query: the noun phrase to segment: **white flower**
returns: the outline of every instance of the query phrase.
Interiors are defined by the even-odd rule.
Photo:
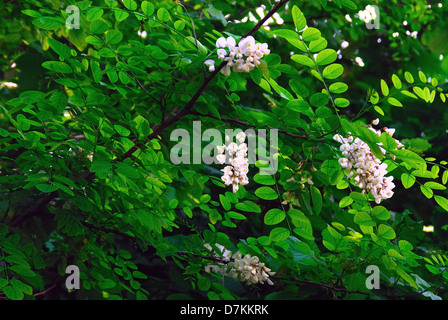
[[[219,154],[223,154],[226,148],[224,144],[223,146],[217,146],[217,150]]]
[[[222,37],[221,37],[217,39],[216,43],[216,47],[219,48],[225,48],[227,46],[227,42],[226,38]]]
[[[224,164],[228,156],[228,166],[221,170],[225,173],[221,178],[227,186],[232,184],[232,189],[234,193],[238,191],[240,185],[247,185],[249,182],[247,175],[249,169],[249,165],[247,155],[247,146],[244,142],[246,136],[244,132],[237,133],[237,140],[241,143],[230,142],[230,137],[226,135],[225,140],[230,144],[217,147],[218,152],[217,159],[220,164]],[[227,151],[227,155],[223,154],[224,151]]]
[[[243,143],[245,141],[246,137],[245,133],[243,132],[241,132],[236,135],[236,139],[241,143]]]
[[[369,147],[365,142],[358,138],[353,139],[352,135],[345,138],[338,134],[332,138],[341,144],[340,149],[343,156],[338,161],[341,166],[349,172],[347,178],[353,178],[356,185],[365,191],[370,192],[374,197],[376,203],[380,203],[382,199],[387,199],[393,196],[392,190],[395,186],[392,176],[386,178],[387,170],[387,164],[380,161],[371,151]],[[392,135],[396,129],[385,129],[383,130]],[[381,131],[368,127],[380,137]],[[399,148],[404,147],[399,141],[395,140]],[[378,124],[380,120],[376,119],[371,124]]]
[[[373,126],[374,125],[378,125],[379,124],[379,120],[377,117],[376,119],[372,121]]]
[[[276,273],[265,265],[258,257],[247,254],[243,256],[240,252],[233,253],[222,246],[218,244],[215,244],[217,248],[222,252],[212,254],[219,262],[215,265],[206,265],[204,269],[208,273],[212,272],[220,274],[224,276],[228,276],[236,280],[242,281],[247,284],[254,284],[259,283],[264,284],[266,281],[269,285],[273,285],[272,279],[268,279]],[[207,242],[204,246],[210,251],[212,251],[212,247]]]
[[[253,49],[255,48],[255,40],[252,35],[244,38],[240,41],[238,46],[240,47],[243,54],[247,56],[251,54]]]
[[[230,75],[231,69],[235,72],[249,72],[254,69],[254,67],[260,64],[259,60],[263,58],[263,56],[270,53],[267,43],[256,43],[252,35],[240,40],[238,45],[233,37],[226,37],[228,38],[221,37],[216,40],[217,54],[218,58],[228,63],[221,69],[221,73],[226,76]],[[215,67],[208,62],[210,71],[214,71]]]
[[[232,155],[236,153],[238,149],[238,145],[236,143],[232,142],[226,147],[230,155]]]
[[[395,129],[386,128],[383,130],[389,134],[389,135],[393,136],[394,132],[395,134]]]
[[[231,71],[229,66],[227,65],[225,66],[221,69],[221,73],[226,76],[229,76]]]
[[[228,37],[226,40],[226,45],[229,49],[234,47],[236,46],[236,42],[234,38],[232,37]]]
[[[203,63],[209,67],[209,71],[213,72],[215,69],[215,61],[213,60],[209,60],[211,59],[207,60]]]
[[[220,164],[224,164],[226,160],[226,155],[222,154],[218,154],[220,155],[216,155],[218,156],[216,157],[218,161]]]
[[[227,55],[227,51],[224,49],[219,49],[217,50],[218,58],[222,60],[224,60],[225,59]]]

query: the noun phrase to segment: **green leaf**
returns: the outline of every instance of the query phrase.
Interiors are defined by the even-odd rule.
[[[311,198],[313,203],[313,207],[316,214],[320,214],[320,213],[322,209],[323,202],[322,195],[319,189],[313,185],[310,188]]]
[[[98,282],[99,287],[103,290],[108,290],[116,287],[117,283],[114,280],[110,279],[103,279]]]
[[[0,278],[0,289],[6,286],[9,282],[9,280],[2,278]]]
[[[285,219],[286,215],[284,211],[276,208],[270,210],[265,214],[264,219],[264,223],[267,225],[273,225],[277,224],[281,222]]]
[[[429,101],[429,97],[424,89],[423,89],[419,87],[415,87],[414,85],[413,89],[414,93],[420,98],[426,101],[427,102]]]
[[[228,211],[227,214],[229,218],[239,220],[245,220],[246,218],[245,216],[240,213],[232,211]]]
[[[104,12],[105,11],[101,8],[97,7],[93,7],[91,8],[90,8],[86,15],[86,20],[90,22],[91,21],[101,18]]]
[[[349,106],[350,105],[350,101],[348,99],[344,98],[336,98],[334,101],[334,102],[337,107],[344,108]]]
[[[272,241],[277,242],[285,240],[290,236],[290,232],[288,229],[281,227],[277,227],[273,229],[272,229],[270,233],[269,237]]]
[[[157,10],[157,17],[160,21],[164,22],[168,22],[170,19],[170,15],[167,9],[163,7],[162,7]]]
[[[116,164],[116,172],[121,174],[126,177],[132,179],[136,179],[141,177],[140,173],[137,169],[132,166],[122,162],[120,162]]]
[[[340,0],[343,6],[344,5],[346,7],[351,8],[349,9],[356,10],[357,8],[357,6],[353,1],[349,0]]]
[[[442,183],[445,184],[448,182],[448,169],[446,170],[445,170],[442,176]]]
[[[349,246],[349,244],[347,240],[343,239],[342,235],[338,232],[332,227],[331,226],[327,226],[322,232],[322,243],[325,247],[331,251],[342,251],[346,250]]]
[[[425,83],[427,82],[427,78],[425,74],[420,70],[418,72],[419,80],[420,78],[421,82]]]
[[[36,275],[29,267],[22,265],[14,265],[8,268],[10,270],[22,276],[27,277],[35,277]]]
[[[397,147],[397,143],[393,137],[388,133],[387,132],[383,132],[380,137],[380,140],[384,149],[388,151],[395,150]]]
[[[402,87],[402,83],[398,76],[394,74],[392,76],[392,80],[393,84],[396,89],[401,89]]]
[[[101,69],[98,61],[92,60],[90,62],[90,68],[92,73],[93,79],[94,77],[95,82],[99,83],[100,82],[102,78]]]
[[[344,70],[342,65],[340,64],[334,63],[336,64],[332,64],[326,67],[325,68],[322,73],[322,76],[327,79],[335,79],[342,75],[343,71]]]
[[[261,210],[260,206],[253,202],[248,200],[236,204],[235,207],[237,209],[242,211],[249,212],[260,213],[261,211]]]
[[[318,54],[316,58],[316,63],[321,66],[329,64],[335,61],[336,60],[338,55],[337,54],[335,50],[331,49],[325,49],[318,53]]]
[[[414,79],[411,73],[407,71],[404,73],[405,79],[406,81],[411,84],[414,82]]]
[[[278,29],[273,31],[273,34],[279,37],[284,38],[288,40],[292,40],[295,44],[299,45],[299,46],[304,49],[302,51],[306,52],[307,51],[305,45],[299,41],[299,35],[295,32],[293,30],[285,29]]]
[[[317,40],[321,37],[321,33],[318,29],[311,27],[309,27],[303,31],[302,36],[303,41],[312,41]]]
[[[400,268],[396,268],[396,271],[398,275],[411,285],[414,289],[418,290],[418,286],[415,282],[414,280],[410,275]]]
[[[37,187],[36,188],[41,191],[45,193],[50,193],[55,191],[58,190],[58,187],[54,185],[48,184],[39,184],[35,186]]]
[[[448,200],[445,198],[441,196],[437,195],[435,195],[434,198],[437,203],[446,211],[448,212]]]
[[[275,180],[273,176],[271,175],[269,175],[257,173],[253,178],[254,181],[260,184],[265,185],[275,185]]]
[[[387,97],[387,102],[393,106],[402,107],[403,107],[402,103],[398,100],[396,98],[390,97],[388,99]]]
[[[292,15],[295,27],[296,27],[297,31],[299,31],[303,30],[306,26],[306,19],[305,17],[299,8],[295,5],[294,5],[292,9]]]
[[[60,20],[56,18],[43,16],[35,19],[31,22],[37,27],[46,30],[55,30],[60,28],[63,24]]]
[[[115,29],[111,29],[106,32],[106,42],[110,44],[115,44],[119,43],[123,39],[123,35],[120,31]]]
[[[155,10],[154,6],[151,2],[147,1],[143,1],[141,5],[142,10],[145,15],[149,16],[153,14]]]
[[[311,41],[309,44],[309,51],[312,52],[319,52],[327,47],[328,43],[326,39],[322,37],[319,38],[319,39]],[[305,52],[307,52],[307,50],[303,50]],[[304,48],[306,49],[306,47]]]
[[[386,268],[386,269],[390,270],[394,270],[396,268],[397,264],[393,259],[393,258],[386,254],[382,256],[382,261]]]
[[[71,73],[72,71],[71,67],[67,64],[65,62],[57,61],[47,61],[42,63],[42,66],[45,68],[55,72],[66,73]]]
[[[130,135],[131,131],[128,129],[122,126],[118,125],[114,125],[114,129],[116,130],[119,135],[124,136],[126,137]]]
[[[378,234],[377,232],[378,237],[383,238],[381,239],[391,240],[395,238],[396,236],[394,229],[389,226],[384,224],[380,224],[378,227]]]
[[[389,88],[386,82],[384,81],[386,80],[381,79],[380,83],[381,87],[381,90],[384,96],[388,96],[389,94]]]
[[[184,29],[186,25],[184,21],[182,20],[178,20],[176,21],[175,21],[174,25],[175,29],[180,31]]]
[[[294,54],[296,55],[291,56],[291,59],[296,62],[303,65],[310,67],[314,67],[315,66],[315,62],[309,57],[304,55],[298,54]]]
[[[231,203],[227,197],[221,194],[220,193],[219,198],[221,203],[224,209],[224,210],[229,211],[231,208]]]
[[[383,220],[387,220],[389,219],[391,215],[390,213],[385,207],[381,206],[376,206],[372,209],[372,213],[375,218],[376,219]]]
[[[55,51],[55,52],[66,60],[70,58],[71,56],[71,52],[70,48],[66,45],[56,40],[50,38],[49,37],[48,42],[53,51]]]
[[[329,98],[327,94],[322,93],[318,92],[319,93],[314,93],[310,98],[310,104],[315,107],[325,106],[329,101]]]
[[[125,6],[128,10],[134,11],[136,10],[138,6],[135,0],[124,0],[122,1]]]
[[[347,91],[348,87],[345,83],[339,82],[338,82],[331,84],[329,87],[329,91],[333,93],[343,93]]]
[[[323,118],[323,119],[331,117],[333,114],[332,108],[331,110],[330,108],[323,106],[321,106],[315,110],[315,112],[318,118]]]
[[[398,159],[399,159],[405,162],[410,165],[414,168],[419,169],[424,165],[426,164],[425,160],[420,156],[416,153],[406,149],[398,149],[400,150],[395,150],[391,152],[396,155]]]
[[[433,193],[432,189],[429,188],[424,185],[422,185],[421,184],[420,189],[423,195],[429,199],[433,197],[434,194]]]
[[[274,200],[278,198],[278,194],[276,191],[269,187],[264,186],[255,190],[255,195],[256,195],[260,198],[266,200]]]
[[[24,294],[23,293],[19,288],[9,285],[3,288],[4,295],[5,293],[6,297],[12,300],[21,300],[24,298]]]
[[[95,20],[91,22],[90,27],[92,33],[95,34],[101,34],[105,32],[110,28],[108,26],[104,21],[100,20]]]
[[[372,227],[376,225],[372,218],[368,213],[364,212],[358,212],[354,217],[354,222],[359,225],[364,226],[368,226],[366,227],[372,226]]]
[[[350,196],[346,196],[340,200],[339,205],[340,208],[343,208],[351,204],[352,202],[353,204],[353,200]]]
[[[424,185],[425,187],[436,190],[446,190],[446,187],[439,183],[431,181],[424,183]]]
[[[381,115],[384,116],[384,111],[378,106],[374,106],[374,110]]]
[[[115,19],[119,22],[123,21],[128,18],[129,14],[127,11],[120,9],[115,9],[114,11]]]

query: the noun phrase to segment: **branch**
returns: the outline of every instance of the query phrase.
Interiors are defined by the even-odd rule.
[[[262,25],[275,13],[284,5],[290,0],[282,0],[263,17],[251,30],[244,35],[243,35],[241,39],[251,35],[261,28]]]

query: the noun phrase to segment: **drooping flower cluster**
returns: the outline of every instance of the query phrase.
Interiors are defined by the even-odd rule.
[[[236,72],[249,72],[256,66],[260,64],[259,60],[263,58],[263,56],[270,53],[267,43],[255,43],[255,39],[251,36],[247,36],[239,41],[238,45],[233,37],[228,37],[227,38],[221,37],[216,40],[216,47],[218,48],[217,53],[219,59],[228,62],[221,70],[224,75],[229,76],[231,71]],[[210,71],[215,71],[215,60],[207,60],[203,63],[208,66]]]
[[[381,203],[381,200],[391,198],[394,193],[392,190],[395,186],[392,176],[386,177],[387,171],[387,164],[380,161],[372,152],[368,144],[358,138],[354,138],[350,134],[345,138],[337,133],[333,138],[341,144],[340,149],[342,152],[343,157],[338,160],[339,164],[349,172],[348,178],[354,177],[355,185],[363,189],[363,193],[368,192],[372,194],[377,204]],[[392,136],[396,129],[383,128],[383,130]],[[371,126],[368,128],[380,136],[382,130],[376,130]],[[397,143],[398,148],[404,147],[398,140],[394,139]],[[371,123],[375,125],[379,122],[377,118]],[[381,153],[386,154],[384,148],[380,147]]]
[[[229,165],[220,170],[224,172],[224,174],[221,178],[224,182],[226,186],[232,185],[234,194],[238,191],[239,185],[247,185],[249,182],[247,175],[249,166],[247,155],[247,146],[245,142],[246,136],[244,132],[241,132],[236,135],[237,140],[240,144],[231,141],[228,145],[217,146],[218,154],[217,159],[220,164],[228,163]],[[231,139],[226,135],[226,142]]]
[[[218,264],[210,264],[205,267],[205,271],[208,273],[212,272],[227,276],[247,284],[254,284],[259,283],[264,284],[266,281],[269,285],[273,285],[272,281],[269,277],[276,274],[262,262],[261,262],[257,256],[251,256],[250,254],[242,255],[240,251],[233,253],[220,244],[214,244],[221,252],[221,254],[214,252],[212,256],[218,260]],[[213,250],[210,244],[205,244],[205,247],[211,251]]]

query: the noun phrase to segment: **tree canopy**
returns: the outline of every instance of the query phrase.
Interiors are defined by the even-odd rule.
[[[448,125],[448,35],[447,4],[439,1],[413,0],[370,1],[358,0],[280,1],[189,0],[181,1],[99,0],[0,1],[0,255],[0,300],[80,299],[170,300],[397,299],[441,300],[447,298],[448,193]]]

